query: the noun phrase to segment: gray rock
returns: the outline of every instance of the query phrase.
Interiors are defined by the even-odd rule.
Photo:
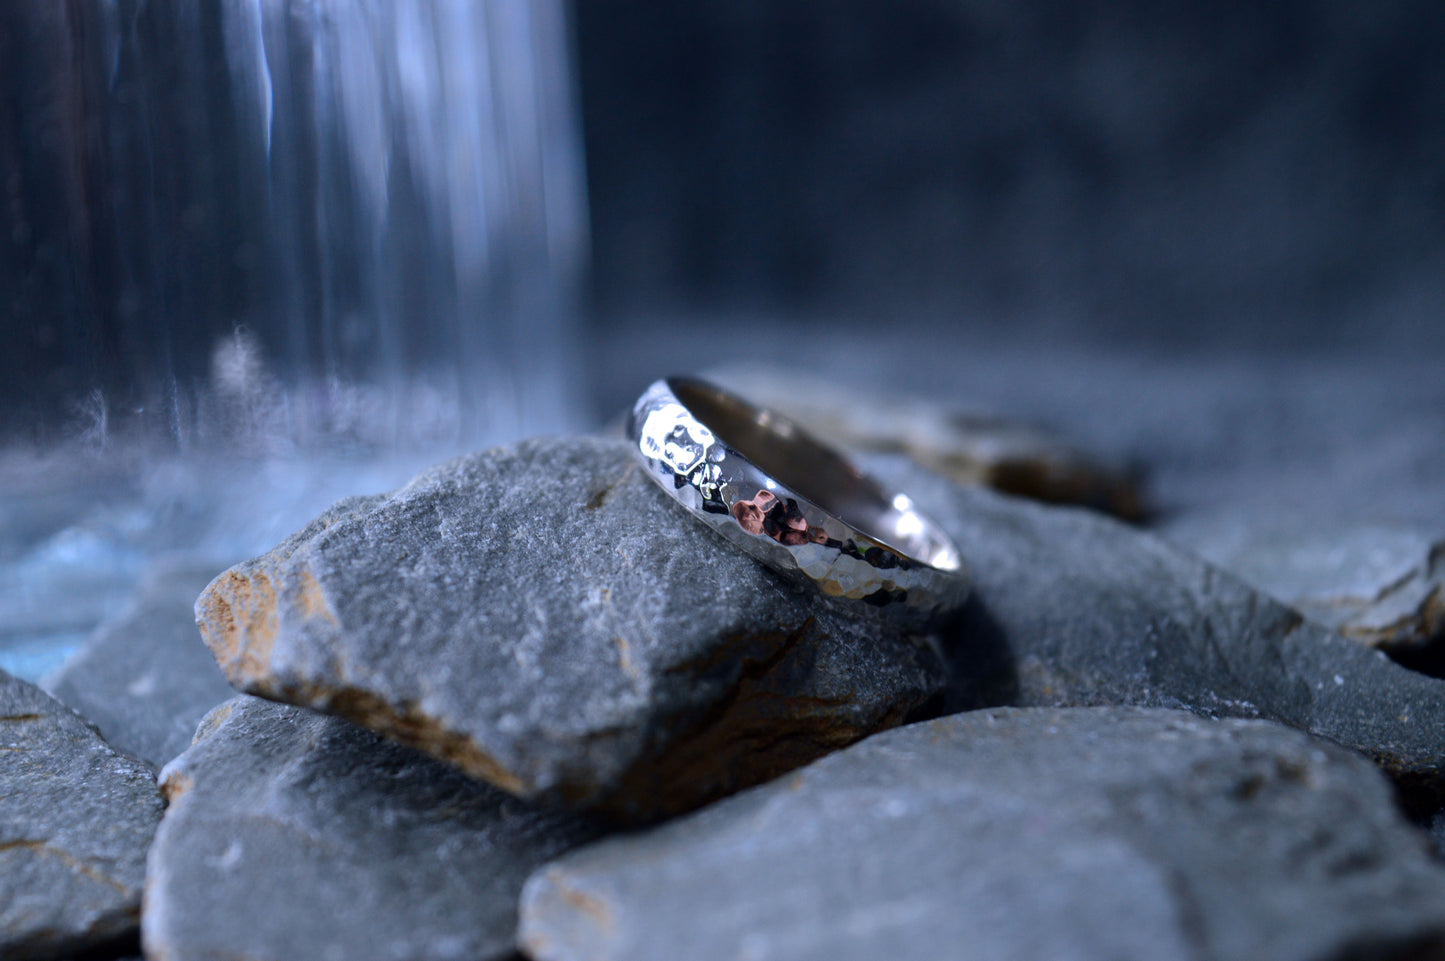
[[[134,931],[138,923],[146,853],[164,805],[151,771],[145,764],[113,750],[82,718],[34,686],[0,671],[0,859],[0,956],[10,961],[57,957],[112,941]]]
[[[951,958],[1203,961],[1231,959],[1424,958],[1445,953],[1445,870],[1428,857],[1423,837],[1395,813],[1387,780],[1357,755],[1269,722],[1205,719],[1178,711],[1100,708],[980,711],[884,732],[781,779],[645,833],[608,839],[573,852],[534,874],[523,891],[522,946],[539,961],[747,958],[751,961]]]
[[[433,754],[521,796],[601,808],[630,819],[677,811],[771,777],[903,719],[944,685],[935,651],[879,623],[847,614],[793,589],[685,514],[645,477],[622,440],[575,439],[530,441],[460,459],[429,471],[392,495],[343,501],[269,554],[225,572],[203,593],[196,610],[202,633],[233,685],[253,693],[338,714]]]
[[[134,603],[120,616],[102,625],[82,649],[44,683],[51,693],[92,720],[111,743],[160,767],[187,747],[201,718],[213,707],[235,694],[201,641],[194,615],[195,598],[220,568],[214,565],[171,565],[149,571]]]
[[[867,394],[853,381],[841,382],[790,370],[760,366],[728,366],[709,372],[706,377],[756,404],[778,410],[823,439],[858,453],[902,453],[921,465],[963,484],[977,484],[1042,501],[1086,505],[1132,519],[1144,514],[1143,496],[1132,470],[1087,453],[1056,434],[1037,425],[919,397],[881,392]]]
[[[530,870],[597,832],[577,818],[538,810],[449,767],[338,719],[241,696],[215,709],[203,722],[193,746],[163,769],[161,783],[170,803],[150,854],[142,940],[148,957],[174,960],[227,958],[322,961],[462,959],[469,961],[508,957],[514,948],[517,896]]]
[[[1439,797],[1445,782],[1445,683],[1399,666],[1381,653],[1315,624],[1230,575],[1152,535],[1084,510],[1039,505],[978,489],[961,488],[900,461],[877,464],[953,535],[975,575],[974,592],[950,651],[956,671],[952,708],[999,704],[1046,706],[1118,704],[1188,708],[1209,715],[1269,718],[1315,734],[1370,755],[1392,773],[1409,793]]]
[[[1309,619],[1355,639],[1403,657],[1418,657],[1445,637],[1445,537],[1428,537],[1418,530],[1393,525],[1353,524],[1338,528],[1261,522],[1244,514],[1237,517],[1186,517],[1167,526],[1166,536],[1301,612]]]

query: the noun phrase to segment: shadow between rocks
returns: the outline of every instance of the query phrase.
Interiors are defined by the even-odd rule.
[[[63,956],[69,961],[139,961],[143,958],[139,928],[81,951],[73,951]]]
[[[941,711],[956,712],[990,706],[1065,707],[1120,705],[1185,709],[1201,716],[1259,718],[1294,727],[1368,756],[1395,780],[1405,810],[1419,822],[1445,803],[1445,755],[1437,732],[1445,721],[1445,684],[1392,662],[1385,654],[1313,622],[1232,575],[1159,538],[1089,511],[1040,505],[975,488],[963,488],[897,459],[870,464],[886,480],[903,489],[959,543],[973,574],[974,594],[963,612],[939,637],[952,673],[951,691],[939,700]]]
[[[1020,690],[1016,659],[1004,630],[975,592],[959,613],[940,629],[938,634],[940,651],[949,676],[948,688],[926,706],[932,709],[927,715],[920,713],[917,720],[992,707],[1010,706],[1018,702]]]
[[[1433,678],[1445,679],[1445,638],[1439,638],[1429,645],[1411,649],[1393,650],[1387,652],[1393,661],[1409,669]]]

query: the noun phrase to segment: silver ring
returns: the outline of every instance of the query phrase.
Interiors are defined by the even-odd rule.
[[[958,549],[937,525],[917,511],[906,494],[889,490],[781,414],[760,408],[703,380],[676,377],[655,381],[634,405],[627,432],[650,477],[687,510],[745,552],[795,583],[803,584],[854,609],[871,612],[913,628],[927,627],[959,608],[968,594],[968,577]]]

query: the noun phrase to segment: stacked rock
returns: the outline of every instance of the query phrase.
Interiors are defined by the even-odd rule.
[[[1086,509],[1042,504],[941,478],[899,452],[870,454],[869,467],[908,493],[965,550],[974,578],[973,599],[957,619],[919,636],[799,592],[686,516],[642,474],[624,440],[602,437],[528,441],[441,464],[392,494],[343,500],[268,554],[228,568],[203,588],[192,568],[167,570],[49,686],[100,723],[99,732],[31,685],[0,680],[0,794],[27,799],[0,809],[0,958],[61,958],[84,948],[94,957],[366,959],[843,958],[1239,958],[1432,957],[1445,952],[1445,872],[1422,829],[1445,799],[1445,682],[1405,668],[1158,537]]]

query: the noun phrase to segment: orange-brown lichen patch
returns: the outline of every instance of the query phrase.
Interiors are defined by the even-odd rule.
[[[1421,634],[1423,640],[1433,640],[1445,634],[1445,586],[1437,586],[1426,598],[1420,609]]]
[[[997,462],[981,466],[977,471],[979,481],[997,490],[1049,503],[1083,505],[1106,511],[1125,520],[1136,521],[1143,519],[1148,510],[1142,491],[1132,477],[1124,473],[1114,472],[1089,463],[1076,455],[1043,451],[1029,450],[1000,458]],[[935,467],[927,457],[919,459],[926,466]],[[960,478],[970,471],[960,471]]]
[[[214,709],[203,718],[193,736],[191,744],[195,744],[210,737],[230,716],[233,709],[234,701],[228,701]]]
[[[555,869],[548,872],[547,879],[553,886],[561,899],[595,921],[601,928],[610,929],[614,927],[614,919],[609,905],[601,898],[582,890],[572,883],[563,872]]]
[[[617,648],[620,669],[631,678],[634,683],[639,685],[644,683],[644,677],[633,660],[631,646],[625,638],[618,636],[613,639],[613,644]]]
[[[181,797],[194,788],[195,783],[193,778],[183,770],[170,768],[165,771],[159,785],[160,789],[168,804],[173,804]]]
[[[338,624],[338,619],[328,603],[320,584],[310,569],[303,569],[298,579],[295,598],[295,606],[303,618],[324,620],[334,625]]]
[[[111,888],[126,897],[131,897],[132,889],[104,872],[100,867],[86,859],[79,858],[60,848],[45,841],[24,839],[4,842],[0,842],[0,853],[11,851],[29,851],[38,856],[51,858],[59,862],[72,872],[94,882]]]
[[[351,687],[336,689],[297,685],[273,688],[268,685],[260,694],[288,703],[311,707],[338,716],[451,764],[470,776],[490,783],[517,796],[528,797],[532,792],[522,778],[507,769],[467,735],[444,727],[412,704],[391,702],[369,691]]]
[[[740,673],[731,692],[703,716],[679,721],[683,729],[658,753],[638,760],[611,795],[601,800],[600,810],[623,823],[645,823],[684,812],[744,788],[770,780],[880,730],[899,725],[917,704],[904,697],[867,717],[859,717],[854,700],[843,693],[834,699],[790,693],[794,665],[812,660],[820,638],[811,619],[792,631],[736,638],[722,647],[740,664]]]
[[[1378,647],[1394,655],[1402,654],[1408,657],[1412,651],[1433,643],[1445,636],[1445,586],[1435,586],[1414,609],[1385,624],[1346,624],[1339,628],[1340,633],[1373,647]],[[1396,587],[1382,591],[1381,597],[1388,596]]]
[[[244,574],[234,568],[220,575],[201,595],[197,603],[197,625],[209,649],[231,682],[237,684],[257,678],[264,673],[275,644],[278,628],[277,596],[271,577],[259,570]]]
[[[601,508],[615,491],[630,480],[634,475],[636,468],[635,463],[629,465],[624,472],[618,479],[607,484],[592,494],[583,506],[584,510],[593,511]]]

